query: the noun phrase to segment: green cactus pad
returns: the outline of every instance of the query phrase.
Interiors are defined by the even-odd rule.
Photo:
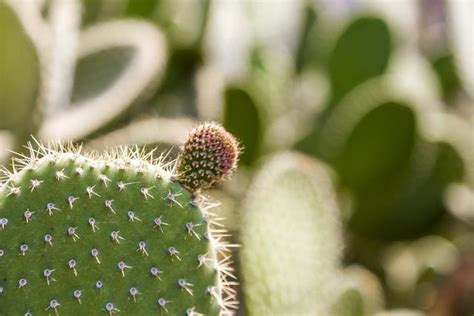
[[[242,250],[240,254],[247,315],[329,315],[330,305],[339,292],[342,279],[340,266],[342,251],[342,239],[339,220],[339,209],[336,203],[332,181],[327,167],[320,163],[293,152],[286,152],[275,155],[266,162],[251,185],[246,198],[243,203],[243,216],[241,228]]]
[[[229,268],[227,262],[217,259],[225,246],[215,228],[212,216],[205,211],[209,205],[203,196],[193,195],[173,179],[173,164],[164,165],[160,160],[136,151],[128,152],[124,150],[102,157],[82,156],[79,150],[70,151],[60,146],[55,149],[30,150],[31,158],[17,159],[14,165],[21,163],[19,170],[8,174],[0,189],[0,315],[99,315],[103,314],[148,315],[155,314],[168,315],[215,315],[227,313],[234,303],[229,290],[225,286]]]

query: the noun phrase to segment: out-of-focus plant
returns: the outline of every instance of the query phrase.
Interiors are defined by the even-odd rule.
[[[323,166],[303,156],[291,153],[282,153],[270,159],[260,170],[250,188],[243,204],[241,235],[242,244],[241,261],[243,276],[243,288],[249,314],[262,315],[273,315],[285,312],[292,315],[305,314],[328,314],[333,300],[341,290],[334,281],[339,278],[342,241],[340,230],[339,213],[330,177]],[[317,271],[317,273],[308,273],[308,271]]]

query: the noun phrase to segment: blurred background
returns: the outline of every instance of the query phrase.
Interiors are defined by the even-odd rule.
[[[176,153],[180,143],[197,121],[215,120],[237,136],[244,149],[236,176],[208,194],[221,204],[215,210],[231,233],[230,242],[242,245],[234,250],[233,259],[239,285],[234,285],[240,301],[239,315],[474,315],[474,2],[467,0],[254,0],[0,0],[0,164],[8,165],[11,151],[21,152],[31,135],[43,142],[59,139],[82,143],[89,149],[101,150],[129,143]]]

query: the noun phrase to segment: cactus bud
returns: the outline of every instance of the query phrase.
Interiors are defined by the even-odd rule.
[[[191,131],[181,148],[178,161],[178,172],[180,182],[188,189],[193,192],[208,189],[221,180],[230,176],[236,168],[239,152],[240,154],[239,144],[233,135],[228,132],[221,126],[212,122],[208,122],[198,126]]]

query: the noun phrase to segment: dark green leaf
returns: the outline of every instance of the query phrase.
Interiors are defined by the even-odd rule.
[[[371,78],[381,74],[385,71],[391,54],[391,36],[387,24],[381,19],[373,17],[364,17],[355,20],[348,26],[337,41],[329,61],[329,71],[333,92],[333,96],[334,100],[338,100],[346,93],[357,85]]]
[[[437,151],[434,162],[429,174],[423,177],[410,170],[400,170],[400,177],[386,178],[386,184],[382,183],[379,188],[375,188],[370,192],[364,192],[357,196],[358,206],[351,220],[350,227],[358,234],[372,238],[386,240],[392,240],[416,237],[428,232],[442,217],[445,212],[443,204],[443,192],[450,183],[462,180],[464,169],[463,163],[459,155],[449,144],[430,144]],[[428,158],[419,156],[413,158],[419,160]],[[421,164],[427,164],[427,161],[417,161]]]
[[[340,173],[343,183],[356,192],[366,191],[379,186],[399,172],[407,163],[414,146],[415,136],[415,117],[411,109],[400,104],[391,103],[381,105],[364,117],[357,125],[346,142],[345,147],[337,159],[336,166]]]
[[[76,69],[74,81],[74,85],[71,99],[73,103],[79,101],[90,99],[109,88],[121,75],[133,57],[134,51],[133,47],[123,46],[110,48],[88,55],[79,60]]]
[[[444,100],[448,102],[446,104],[456,104],[452,102],[449,102],[456,98],[457,95],[462,92],[462,86],[461,81],[457,73],[454,62],[453,56],[449,54],[440,56],[431,61],[440,84]]]
[[[153,17],[155,10],[158,6],[160,2],[160,0],[128,0],[126,6],[127,4],[126,10],[126,14],[130,16],[134,16],[138,17],[149,18]]]
[[[317,30],[316,21],[317,23],[317,15],[316,11],[313,6],[309,5],[305,8],[305,13],[303,25],[303,29],[300,36],[298,49],[297,54],[295,59],[295,63],[296,71],[299,73],[307,66],[311,64],[311,61],[314,60],[315,56],[316,47],[319,46],[315,42],[315,34]]]
[[[256,104],[250,95],[242,89],[234,87],[229,87],[225,90],[224,97],[224,114],[223,123],[225,128],[239,139],[244,148],[244,151],[240,159],[240,161],[246,164],[250,164],[255,161],[259,153],[262,134],[262,129],[260,116]]]

